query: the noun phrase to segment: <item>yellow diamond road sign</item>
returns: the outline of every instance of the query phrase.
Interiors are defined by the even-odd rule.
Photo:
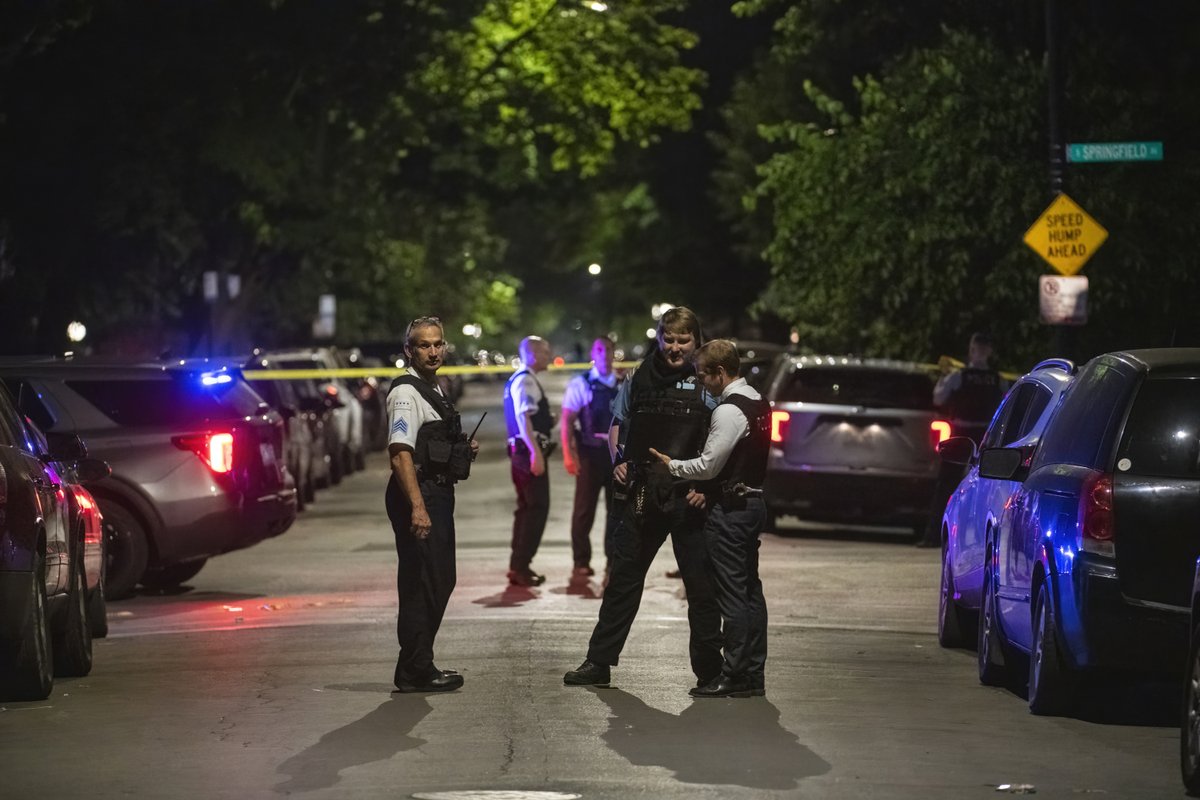
[[[1029,229],[1024,236],[1024,242],[1061,274],[1070,276],[1080,271],[1088,260],[1107,238],[1107,231],[1070,198],[1065,194],[1060,194]]]

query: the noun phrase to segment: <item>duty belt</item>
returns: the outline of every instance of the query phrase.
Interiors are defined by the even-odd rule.
[[[746,486],[744,483],[739,482],[726,488],[726,493],[736,496],[745,498],[752,497],[761,497],[763,494],[763,489]]]

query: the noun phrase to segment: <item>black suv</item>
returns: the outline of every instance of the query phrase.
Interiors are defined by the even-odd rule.
[[[0,379],[17,399],[20,410],[46,431],[75,433],[84,441],[91,454],[110,463],[113,475],[90,486],[102,512],[108,548],[107,590],[110,599],[128,594],[139,582],[150,588],[174,587],[197,574],[209,557],[249,546],[289,529],[297,513],[296,488],[283,456],[283,419],[266,405],[235,369],[206,371],[193,364],[130,363],[50,359],[0,363]]]

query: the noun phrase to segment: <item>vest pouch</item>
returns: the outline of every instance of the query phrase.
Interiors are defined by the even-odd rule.
[[[465,480],[470,476],[471,458],[471,449],[469,444],[466,440],[461,440],[449,445],[449,455],[447,467],[449,476],[455,480]]]
[[[440,474],[444,473],[451,461],[452,449],[451,443],[442,439],[435,439],[431,438],[428,442],[427,449],[428,462],[435,472]]]

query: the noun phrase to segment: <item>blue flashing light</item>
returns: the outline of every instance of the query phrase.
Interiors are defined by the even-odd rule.
[[[205,373],[201,375],[201,382],[205,387],[230,383],[233,381],[233,376],[226,372],[218,373]]]

